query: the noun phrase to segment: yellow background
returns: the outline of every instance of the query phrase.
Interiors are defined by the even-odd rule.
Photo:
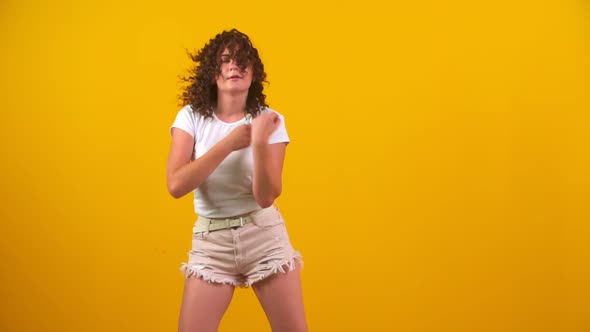
[[[311,331],[491,331],[590,331],[590,197],[589,5],[582,1],[470,1],[395,3],[385,6],[381,1],[341,2],[299,1],[294,3],[215,1],[12,1],[0,3],[1,217],[0,331],[176,331],[183,281],[179,268],[188,256],[193,221],[192,194],[175,201],[166,191],[165,166],[170,140],[168,129],[179,108],[180,80],[191,64],[184,51],[198,49],[218,32],[235,27],[249,35],[261,53],[271,83],[266,90],[271,107],[284,114],[291,139],[284,172],[284,192],[279,201],[295,247],[302,252],[306,264],[302,274],[305,304]],[[265,316],[250,289],[237,291],[219,331],[269,331]]]

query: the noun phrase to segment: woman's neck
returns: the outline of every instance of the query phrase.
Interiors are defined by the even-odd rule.
[[[246,106],[246,102],[247,94],[235,96],[222,95],[218,95],[217,106],[216,104],[215,114],[222,117],[227,118],[243,117],[245,112]]]

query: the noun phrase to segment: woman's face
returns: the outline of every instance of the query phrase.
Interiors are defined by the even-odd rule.
[[[252,65],[250,64],[242,71],[236,62],[235,59],[231,58],[231,53],[227,48],[221,53],[220,62],[221,62],[220,69],[221,73],[216,76],[216,83],[218,88],[218,92],[230,92],[234,93],[239,92],[247,92],[252,82]]]

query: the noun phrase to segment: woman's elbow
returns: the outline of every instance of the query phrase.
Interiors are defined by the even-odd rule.
[[[178,199],[182,197],[187,193],[183,192],[182,192],[181,188],[176,184],[173,182],[168,182],[167,184],[167,188],[169,193],[173,198]]]
[[[183,195],[180,193],[174,190],[171,190],[169,187],[168,191],[171,196],[176,199],[178,199],[182,197]]]
[[[268,200],[258,200],[257,203],[262,209],[267,208],[271,206],[274,202],[274,200],[270,200],[266,199]]]
[[[276,199],[280,196],[280,191],[275,191],[274,193],[270,193],[266,195],[255,195],[255,199],[258,205],[262,208],[266,208],[272,206],[272,205]]]

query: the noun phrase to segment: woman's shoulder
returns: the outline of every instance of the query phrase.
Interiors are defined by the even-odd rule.
[[[183,113],[190,114],[192,115],[193,114],[198,112],[194,112],[192,106],[189,104],[185,104],[179,111],[179,113]]]
[[[282,116],[284,115],[279,112],[269,107],[264,107],[260,112],[261,114],[266,113],[268,113],[273,112],[277,114],[281,117],[284,117]]]
[[[182,108],[177,113],[182,114],[186,117],[190,118],[195,122],[201,122],[204,118],[204,117],[200,112],[194,111],[193,107],[189,104],[182,106]]]

